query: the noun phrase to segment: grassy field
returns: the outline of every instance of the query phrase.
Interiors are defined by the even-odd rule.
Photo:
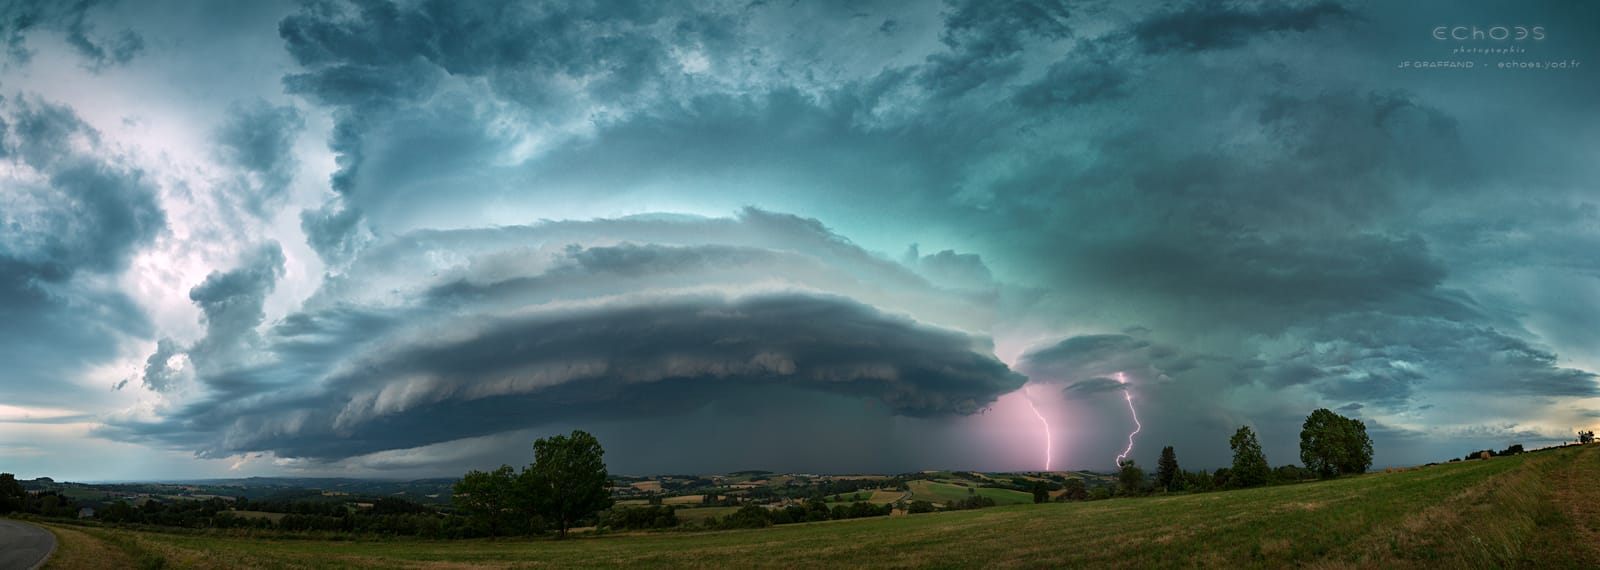
[[[675,513],[678,518],[683,521],[696,521],[713,517],[722,517],[737,511],[741,507],[724,506],[722,507],[699,507],[679,509]]]
[[[924,500],[936,503],[945,503],[962,500],[972,496],[983,496],[993,499],[997,505],[1024,504],[1033,502],[1032,494],[1005,489],[968,487],[959,485],[920,480],[909,482],[908,487],[912,490],[913,500]]]
[[[112,529],[57,527],[64,540],[53,568],[76,568],[86,557],[121,556],[121,561],[147,561],[156,556],[171,568],[544,567],[1026,567],[1171,567],[1456,568],[1465,567],[1600,568],[1600,446],[1591,445],[1490,460],[1455,463],[1393,473],[1379,473],[1330,481],[1231,492],[1067,504],[1019,505],[978,510],[791,525],[746,531],[615,534],[563,540],[382,541],[280,540],[139,532]]]

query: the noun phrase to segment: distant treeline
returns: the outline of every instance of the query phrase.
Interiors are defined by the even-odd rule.
[[[243,499],[235,501],[214,498],[205,500],[186,500],[163,502],[150,500],[136,506],[124,501],[116,501],[98,511],[95,518],[111,524],[137,524],[184,528],[251,529],[293,531],[317,531],[411,536],[431,538],[462,538],[481,536],[461,517],[399,498],[379,498],[368,508],[318,501],[254,501]]]
[[[0,473],[0,515],[17,512],[34,514],[51,517],[73,517],[78,513],[79,507],[71,498],[53,491],[29,493],[12,473]]]

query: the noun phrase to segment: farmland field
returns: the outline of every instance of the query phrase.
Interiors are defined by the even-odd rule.
[[[1600,447],[1594,445],[1319,482],[1227,492],[1063,504],[1017,505],[977,510],[789,525],[745,531],[614,534],[568,539],[430,541],[273,539],[143,532],[106,528],[63,526],[60,560],[83,560],[86,552],[122,552],[131,560],[159,559],[170,567],[271,567],[275,568],[608,566],[781,567],[1059,567],[1248,567],[1309,565],[1319,567],[1485,567],[1590,568],[1600,566],[1600,492],[1593,480],[1600,471]]]
[[[687,521],[696,521],[713,517],[722,517],[737,511],[739,507],[725,506],[727,507],[699,507],[679,509],[676,511],[676,515],[680,520]]]
[[[1032,494],[1005,489],[970,487],[945,483],[920,481],[911,481],[908,485],[912,492],[914,500],[924,500],[937,503],[945,503],[962,500],[972,496],[984,496],[992,499],[999,505],[1033,503]]]

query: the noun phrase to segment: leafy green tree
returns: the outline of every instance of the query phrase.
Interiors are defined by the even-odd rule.
[[[1232,476],[1231,468],[1227,467],[1221,467],[1212,473],[1212,489],[1226,489],[1230,488]]]
[[[907,510],[909,514],[916,514],[933,512],[935,510],[932,503],[925,500],[914,500],[909,505]]]
[[[1284,465],[1274,469],[1273,475],[1276,482],[1291,483],[1299,481],[1315,475],[1313,472],[1295,465]]]
[[[619,507],[605,511],[601,517],[601,524],[610,528],[627,530],[667,528],[677,526],[680,522],[675,513],[675,508],[666,506],[647,506],[632,508]]]
[[[25,507],[26,491],[12,473],[0,473],[0,515],[17,510],[21,510]]]
[[[1228,485],[1235,488],[1244,488],[1260,486],[1267,483],[1270,473],[1270,468],[1255,434],[1249,426],[1241,426],[1230,439],[1230,447],[1233,452],[1233,463],[1228,475]]]
[[[1034,502],[1036,504],[1044,503],[1050,501],[1049,493],[1051,489],[1047,483],[1041,481],[1034,483],[1031,490]]]
[[[133,523],[140,522],[142,513],[123,500],[117,500],[104,507],[97,512],[97,518],[104,522],[113,523]]]
[[[1362,473],[1370,467],[1372,459],[1372,444],[1363,422],[1342,416],[1324,408],[1313,411],[1304,422],[1301,434],[1301,458],[1307,468],[1323,478],[1330,478],[1341,474]]]
[[[594,515],[612,504],[609,488],[610,480],[603,458],[604,451],[596,438],[587,432],[575,429],[570,435],[541,438],[534,443],[535,461],[522,475],[522,484],[527,488],[536,512],[557,525],[560,537],[564,538],[568,529],[580,520]]]
[[[755,504],[748,504],[723,518],[719,527],[727,529],[758,528],[763,528],[772,524],[768,509]]]
[[[1084,481],[1080,478],[1068,478],[1063,484],[1065,492],[1057,499],[1063,501],[1080,501],[1088,499],[1088,491]]]
[[[1158,463],[1157,480],[1164,490],[1171,490],[1176,485],[1181,483],[1180,477],[1181,472],[1175,456],[1175,449],[1171,446],[1165,446],[1162,450]]]
[[[1145,472],[1131,459],[1127,459],[1120,464],[1119,481],[1119,492],[1126,495],[1134,495],[1143,494],[1143,490],[1145,481]]]
[[[518,488],[518,481],[509,465],[504,465],[491,472],[470,471],[453,486],[451,500],[454,506],[490,534],[499,534],[511,532],[524,532],[529,529],[527,524],[516,524],[518,520],[526,521],[532,510],[526,490]]]

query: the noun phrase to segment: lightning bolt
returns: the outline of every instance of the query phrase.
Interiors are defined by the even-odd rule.
[[[1035,404],[1031,395],[1031,390],[1027,389],[1030,385],[1025,384],[1024,389],[1027,400],[1033,412],[1040,421],[1044,428],[1045,440],[1044,467],[1044,471],[1051,471],[1052,455],[1052,439],[1050,427],[1046,418],[1038,409]]]
[[[1124,459],[1131,454],[1134,443],[1134,438],[1142,429],[1142,424],[1139,422],[1137,414],[1132,402],[1131,394],[1126,387],[1127,381],[1125,375],[1120,371],[1116,375],[1117,380],[1124,385],[1123,391],[1133,420],[1136,426],[1135,430],[1128,435],[1128,444],[1125,450],[1117,456],[1116,464],[1120,467]]]

